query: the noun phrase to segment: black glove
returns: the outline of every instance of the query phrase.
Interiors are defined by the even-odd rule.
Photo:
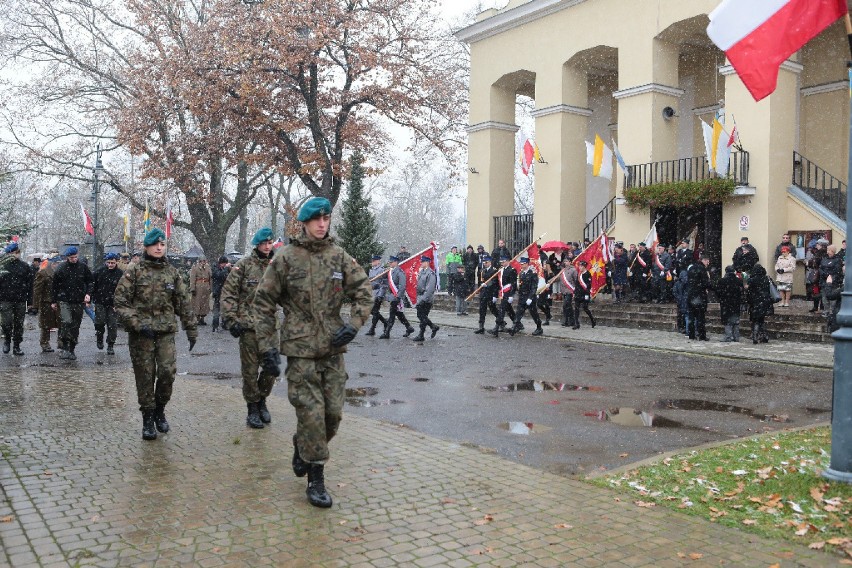
[[[356,336],[357,330],[349,324],[345,324],[335,332],[331,343],[332,347],[338,348],[346,345]]]
[[[776,268],[776,272],[779,274],[783,274],[784,273],[784,269],[779,268],[777,270]]]
[[[231,335],[235,338],[239,338],[243,333],[244,329],[239,322],[235,322],[234,324],[230,326],[229,331]]]
[[[281,361],[279,353],[277,349],[273,349],[263,353],[262,364],[263,372],[268,375],[275,376],[279,376],[281,372],[280,367],[280,363]]]
[[[194,338],[190,338],[189,340],[188,338],[189,346],[189,351],[191,352],[193,349],[196,343],[196,339]]]
[[[141,335],[149,339],[156,339],[157,335],[155,331],[153,331],[149,325],[145,324],[140,327],[139,332]]]

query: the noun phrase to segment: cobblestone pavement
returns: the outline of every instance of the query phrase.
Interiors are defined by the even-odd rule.
[[[5,370],[0,381],[0,485],[4,494],[0,507],[0,564],[14,566],[251,566],[681,566],[686,562],[678,553],[704,555],[693,566],[823,566],[836,562],[833,557],[801,547],[774,542],[671,511],[641,508],[607,490],[530,468],[472,448],[425,436],[397,426],[347,414],[332,447],[332,460],[326,469],[328,486],[336,502],[331,510],[314,509],[306,502],[303,479],[294,478],[289,466],[294,418],[286,399],[270,398],[273,427],[253,432],[244,426],[245,407],[238,391],[199,381],[178,380],[168,414],[173,431],[154,442],[142,442],[131,373],[123,369],[44,369],[32,367]]]

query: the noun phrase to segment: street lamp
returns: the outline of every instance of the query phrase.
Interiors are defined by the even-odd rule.
[[[100,176],[103,171],[101,159],[102,153],[99,143],[96,149],[96,163],[93,172],[92,189],[91,198],[94,203],[93,212],[93,241],[92,264],[92,269],[94,269],[97,259],[97,249],[98,205],[98,198],[100,182]]]

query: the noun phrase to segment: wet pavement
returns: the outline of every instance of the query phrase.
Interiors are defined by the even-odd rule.
[[[304,480],[293,477],[289,464],[294,417],[285,397],[271,397],[273,427],[256,432],[245,428],[245,406],[240,395],[235,341],[225,334],[207,335],[191,354],[179,338],[178,380],[169,413],[173,431],[154,442],[142,442],[132,376],[122,334],[114,358],[84,346],[79,362],[60,362],[54,354],[0,358],[0,488],[0,566],[122,565],[435,566],[681,566],[679,553],[704,555],[695,565],[828,565],[835,560],[821,552],[774,542],[677,513],[640,508],[609,491],[563,476],[640,459],[668,449],[827,420],[832,375],[824,368],[700,356],[667,349],[660,339],[645,335],[658,349],[617,348],[576,336],[566,341],[522,336],[496,340],[453,325],[466,318],[436,313],[442,332],[422,347],[398,336],[389,341],[358,335],[347,358],[350,379],[345,418],[326,475],[336,505],[327,512],[310,507],[304,497]],[[625,331],[597,328],[588,333],[620,335]],[[31,333],[24,350],[34,352]],[[85,323],[82,337],[93,342]]]

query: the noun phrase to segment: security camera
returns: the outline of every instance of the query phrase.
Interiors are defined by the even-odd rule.
[[[669,120],[673,118],[678,116],[676,113],[675,109],[669,106],[667,106],[662,109],[662,115],[665,120]]]

